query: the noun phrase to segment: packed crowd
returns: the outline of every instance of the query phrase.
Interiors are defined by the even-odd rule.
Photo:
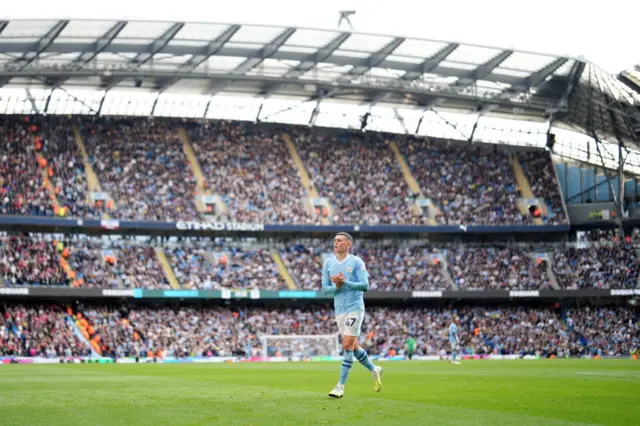
[[[46,189],[43,184],[43,175],[37,162],[33,137],[28,128],[28,123],[17,119],[3,119],[0,123],[0,191],[1,213],[5,215],[23,215],[54,216],[53,207]]]
[[[163,243],[146,239],[98,238],[81,236],[65,237],[58,241],[52,235],[32,234],[31,236],[9,235],[0,237],[0,281],[6,286],[34,285],[49,286],[73,284],[77,287],[170,289],[170,285],[156,251],[163,250],[180,286],[184,288],[201,289],[255,289],[272,290],[288,288],[271,253],[277,250],[297,289],[319,290],[321,283],[321,274],[325,256],[333,253],[326,241],[306,240],[267,248],[251,243],[241,245],[190,239]],[[364,260],[370,275],[370,291],[452,290],[552,290],[557,287],[570,289],[589,288],[635,288],[638,282],[640,262],[635,247],[629,244],[576,244],[564,246],[508,246],[484,247],[469,245],[432,245],[424,243],[391,244],[360,240],[350,251]]]
[[[544,198],[549,208],[549,214],[544,219],[545,224],[562,224],[567,223],[567,219],[563,205],[562,197],[551,158],[547,153],[542,154],[538,152],[530,152],[517,154],[526,177],[531,187],[534,196]]]
[[[547,290],[552,289],[551,279],[547,271],[547,261],[535,257],[535,255],[516,248],[483,248],[459,247],[447,250],[447,256],[450,275],[460,289],[481,290],[497,290],[534,289]]]
[[[115,201],[117,212],[113,215],[119,219],[164,221],[195,220],[200,216],[196,210],[194,194],[196,187],[195,178],[187,162],[182,143],[176,131],[166,122],[147,119],[107,119],[101,118],[94,121],[84,121],[81,126],[84,140],[92,166],[98,177],[103,190]]]
[[[627,308],[615,307],[592,307],[586,306],[579,309],[570,309],[565,312],[567,324],[571,330],[578,334],[580,338],[592,355],[609,356],[623,356],[629,354],[630,349],[640,350],[640,324],[638,320],[638,314]]]
[[[591,354],[628,356],[632,350],[638,349],[640,333],[637,314],[625,307],[570,310],[563,312],[558,309],[514,307],[484,307],[474,306],[455,309],[431,308],[405,309],[369,307],[363,324],[360,343],[370,353],[376,355],[398,355],[406,353],[405,341],[412,336],[416,341],[416,355],[443,355],[449,351],[447,330],[453,314],[460,318],[461,352],[465,354],[508,354],[556,356]],[[141,306],[129,307],[91,306],[84,309],[84,315],[98,332],[104,355],[116,357],[137,356],[183,357],[190,356],[258,356],[262,354],[261,337],[267,335],[337,335],[333,311],[323,306],[312,306],[300,309],[239,308],[219,307],[149,307]],[[53,348],[56,354],[70,346],[72,351],[81,347],[68,328],[64,328],[60,309],[41,306],[28,309],[34,314],[27,319],[24,328],[34,330],[34,322],[41,317],[61,333],[33,333],[31,346]],[[10,325],[2,329],[2,350],[16,347],[16,339]],[[272,340],[270,350],[285,352],[288,342]],[[11,307],[4,310],[14,314],[24,308]]]
[[[451,287],[444,275],[438,250],[422,244],[415,244],[404,247],[370,244],[358,244],[353,248],[353,252],[362,258],[371,277],[369,290],[378,291],[435,290],[450,289]],[[331,247],[326,247],[319,243],[312,244],[297,244],[286,246],[280,250],[281,258],[297,283],[298,288],[307,289],[318,289],[321,282],[321,272],[324,261],[322,256],[331,252]]]
[[[306,210],[303,203],[306,193],[294,163],[281,134],[276,131],[247,124],[219,121],[188,127],[194,151],[201,166],[211,192],[222,197],[229,209],[229,219],[236,222],[280,224],[302,223],[307,224],[319,224],[320,218]]]
[[[0,356],[59,357],[83,356],[90,355],[91,351],[86,343],[79,339],[74,333],[72,326],[67,323],[65,314],[59,306],[49,305],[25,306],[19,305],[5,305],[4,309],[0,307],[2,318],[0,325]]]
[[[399,146],[407,161],[426,198],[431,199],[439,208],[440,212],[436,218],[440,223],[450,225],[504,225],[533,224],[529,216],[522,215],[517,206],[518,193],[512,168],[507,154],[493,149],[470,146],[458,147],[420,140],[399,141]]]
[[[45,286],[68,285],[67,277],[60,263],[60,255],[53,239],[42,236],[32,236],[32,237],[12,235],[0,237],[0,268],[1,278],[5,286],[25,285],[32,286]]]
[[[64,117],[33,117],[3,118],[0,128],[0,214],[55,216],[54,206],[44,184],[43,169],[49,176],[60,205],[66,208],[64,216],[96,218],[107,212],[119,219],[158,220],[167,221],[203,219],[195,204],[196,181],[176,129],[181,125],[187,129],[197,158],[205,175],[207,191],[221,196],[229,211],[213,213],[229,221],[282,224],[319,224],[324,212],[313,214],[303,201],[307,193],[283,138],[285,130],[234,122],[177,123],[164,120],[133,118],[96,118],[71,121]],[[428,220],[412,209],[416,196],[408,187],[394,155],[383,135],[374,133],[333,135],[291,127],[285,131],[290,134],[314,185],[333,207],[331,220],[343,224],[423,224]],[[494,148],[453,146],[411,139],[397,141],[425,196],[434,201],[439,211],[436,219],[442,224],[532,224],[531,218],[517,210],[516,201],[519,195],[508,156]],[[566,215],[550,157],[537,154],[518,154],[534,194],[545,199],[550,207],[550,214],[543,219],[549,224],[566,223]],[[81,156],[74,139],[73,124],[80,128],[90,161],[104,191],[114,202],[107,210],[106,202],[91,200]],[[44,170],[37,157],[40,153],[47,164]]]
[[[382,136],[368,133],[365,137],[354,134],[333,136],[313,131],[306,132],[298,131],[294,136],[297,149],[321,197],[329,199],[333,208],[333,222],[343,224],[414,224],[426,223],[426,217],[414,217],[411,208],[417,195],[412,193],[408,187],[393,153]]]
[[[637,255],[636,248],[630,245],[622,244],[613,245],[594,245],[590,247],[578,248],[567,248],[553,252],[553,270],[561,285],[569,289],[600,288],[635,288],[638,283],[640,260]]]

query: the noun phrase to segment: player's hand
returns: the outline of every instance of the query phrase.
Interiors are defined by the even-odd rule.
[[[339,274],[330,276],[330,279],[336,286],[339,290],[344,284],[345,279],[342,273]]]

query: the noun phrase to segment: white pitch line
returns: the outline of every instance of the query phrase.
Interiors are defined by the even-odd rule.
[[[624,372],[618,373],[596,372],[578,372],[575,374],[582,375],[593,375],[608,376],[623,377],[625,376],[640,377],[640,372]]]

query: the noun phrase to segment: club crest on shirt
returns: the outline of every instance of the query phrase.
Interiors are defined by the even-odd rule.
[[[348,267],[347,270],[347,272],[351,273],[353,270],[353,268],[352,267]]]

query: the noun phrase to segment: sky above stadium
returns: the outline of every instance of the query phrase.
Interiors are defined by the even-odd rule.
[[[611,73],[617,73],[640,62],[640,38],[637,33],[640,1],[626,0],[611,0],[590,4],[573,0],[542,0],[519,2],[511,0],[467,0],[423,1],[399,0],[380,2],[376,5],[371,0],[328,0],[316,1],[272,0],[265,2],[242,0],[207,2],[196,0],[182,0],[175,2],[155,2],[124,0],[111,0],[102,3],[83,0],[33,0],[26,5],[20,2],[4,2],[0,15],[4,19],[110,19],[155,20],[281,25],[330,29],[337,29],[339,10],[356,10],[356,15],[351,17],[355,31],[434,39],[479,44],[576,57],[582,56]]]

